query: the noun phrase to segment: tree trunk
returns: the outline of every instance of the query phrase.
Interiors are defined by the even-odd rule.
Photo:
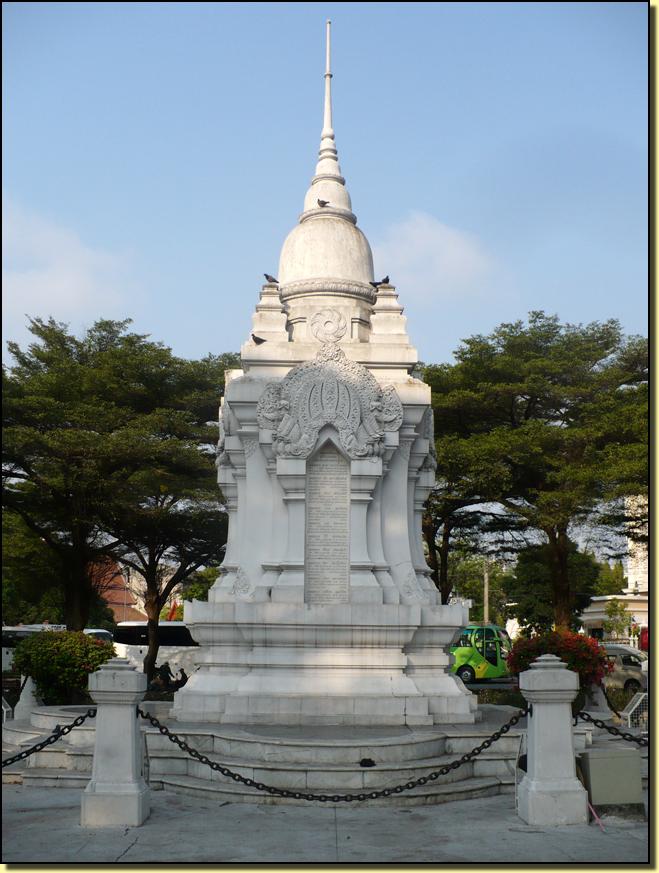
[[[81,566],[77,565],[71,568],[68,575],[68,582],[64,590],[64,616],[67,630],[78,631],[83,630],[87,625],[90,610],[92,594],[92,587],[86,563]]]
[[[557,630],[569,630],[573,615],[574,600],[568,575],[568,563],[569,541],[567,533],[567,526],[562,525],[544,532],[548,535],[551,560],[551,573],[553,593],[554,619]]]
[[[452,588],[448,575],[448,561],[450,549],[450,538],[452,527],[447,520],[444,520],[442,527],[442,534],[441,543],[439,549],[439,588],[441,596],[441,604],[448,604]]]
[[[159,594],[155,580],[146,580],[147,591],[145,601],[145,608],[147,615],[147,627],[148,649],[143,664],[143,668],[149,682],[153,679],[156,665],[159,646],[159,635],[158,630],[159,616],[161,607]]]

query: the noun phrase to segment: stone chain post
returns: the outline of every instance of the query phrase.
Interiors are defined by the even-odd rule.
[[[527,771],[520,784],[518,792],[518,815],[529,824],[546,826],[588,823],[587,793],[576,776],[575,753],[573,737],[571,704],[578,692],[579,678],[577,673],[567,669],[567,665],[554,655],[546,654],[535,660],[530,669],[520,674],[520,691],[533,709],[528,718],[528,732]]]
[[[142,748],[139,719],[136,713],[137,704],[142,700],[147,686],[146,675],[135,670],[125,658],[112,658],[89,677],[89,691],[97,706],[92,777],[82,795],[81,821],[82,827],[140,826],[150,814],[150,791],[142,776]]]
[[[30,721],[30,718],[32,710],[42,705],[36,694],[36,686],[32,677],[25,677],[21,676],[21,682],[24,682],[19,699],[14,709],[14,720],[19,721]]]

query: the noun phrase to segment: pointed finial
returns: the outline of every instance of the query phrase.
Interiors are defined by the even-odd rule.
[[[319,213],[338,215],[356,224],[356,218],[352,212],[350,197],[345,187],[345,180],[341,174],[332,121],[331,81],[333,75],[331,71],[331,21],[326,19],[326,69],[324,74],[325,84],[323,128],[322,128],[316,172],[312,180],[312,184],[305,197],[304,214],[311,213],[315,216]]]
[[[331,26],[331,21],[327,19],[326,26],[326,61],[325,84],[324,121],[321,139],[327,137],[334,140],[334,132],[332,126],[331,85],[331,79],[332,77],[330,59],[331,43],[331,36],[330,32]]]

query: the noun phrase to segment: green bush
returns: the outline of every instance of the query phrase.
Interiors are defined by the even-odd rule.
[[[96,639],[82,632],[64,631],[43,631],[21,641],[16,647],[14,655],[14,668],[24,675],[30,676],[36,684],[38,693],[47,705],[68,704],[88,701],[87,688],[89,674],[93,673],[105,662],[115,655],[112,643]]]
[[[634,695],[634,691],[619,688],[617,689],[606,689],[606,695],[610,706],[611,706],[620,713],[628,704]]]

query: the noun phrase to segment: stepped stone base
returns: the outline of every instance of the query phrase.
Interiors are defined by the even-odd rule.
[[[316,607],[311,605],[270,602],[230,603],[211,601],[186,603],[186,622],[199,643],[198,667],[185,686],[175,694],[172,716],[180,722],[207,722],[220,725],[362,726],[429,726],[446,723],[474,724],[477,711],[477,699],[450,670],[449,647],[455,633],[467,619],[461,605],[350,604]],[[208,596],[218,598],[223,589],[216,589]]]

